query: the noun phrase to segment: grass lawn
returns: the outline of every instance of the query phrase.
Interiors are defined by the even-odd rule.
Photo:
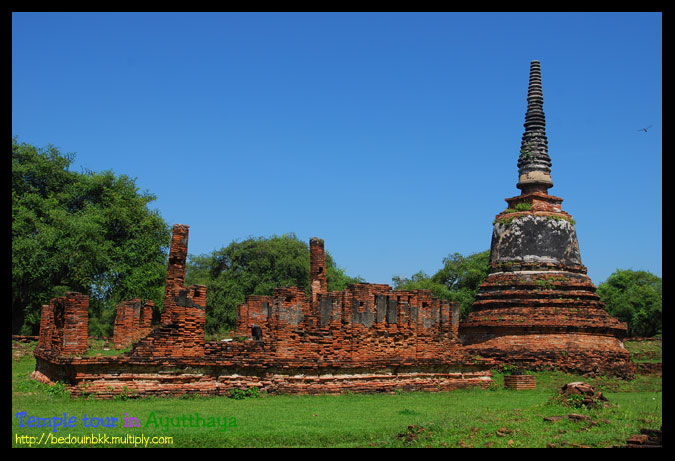
[[[658,376],[641,376],[630,382],[604,377],[593,379],[553,372],[537,373],[537,389],[526,391],[504,390],[502,375],[494,373],[495,387],[489,390],[462,390],[444,393],[411,392],[397,394],[318,396],[265,395],[240,399],[217,397],[122,399],[109,401],[68,397],[60,386],[48,386],[29,379],[36,364],[31,352],[34,345],[14,345],[12,364],[12,447],[134,446],[133,441],[113,443],[112,437],[134,436],[149,447],[428,447],[571,447],[575,446],[606,447],[620,445],[643,428],[660,429],[662,425],[662,378]],[[551,400],[562,385],[574,381],[584,381],[599,388],[609,400],[610,407],[595,409],[566,407]],[[75,428],[21,427],[16,414],[25,411],[24,427],[30,415],[41,418],[76,417]],[[88,418],[117,418],[116,427],[84,427],[84,415]],[[68,435],[71,441],[93,435],[103,438],[99,443],[66,443]],[[124,427],[124,416],[137,418],[139,427]],[[579,421],[567,418],[570,413],[583,414],[591,419]],[[559,420],[548,422],[543,417],[564,416]],[[195,427],[197,415],[204,419]]]

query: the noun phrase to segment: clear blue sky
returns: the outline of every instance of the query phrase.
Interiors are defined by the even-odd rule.
[[[594,283],[599,284],[618,268],[662,273],[662,15],[658,13],[335,13],[14,13],[12,21],[12,133],[22,141],[43,147],[51,143],[64,152],[77,153],[73,169],[109,170],[137,178],[137,186],[158,196],[152,204],[169,224],[190,224],[189,253],[204,254],[236,240],[294,232],[302,241],[318,235],[342,268],[373,283],[391,283],[391,276],[436,272],[449,253],[469,254],[489,249],[494,216],[507,207],[503,199],[517,195],[517,164],[523,127],[530,60],[541,60],[544,103],[554,186],[549,192],[564,199],[563,208],[575,218],[582,259]]]

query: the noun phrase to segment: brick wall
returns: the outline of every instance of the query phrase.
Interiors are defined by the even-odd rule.
[[[40,335],[37,346],[58,355],[76,355],[86,353],[88,336],[88,317],[89,301],[88,296],[73,292],[67,292],[64,297],[53,298],[48,305],[42,306],[41,317]]]
[[[152,313],[154,303],[151,299],[144,302],[140,299],[132,299],[134,300],[124,301],[116,306],[116,314],[113,333],[113,344],[116,349],[123,349],[150,333],[151,329]]]
[[[276,288],[271,296],[249,296],[246,302],[239,306],[236,335],[250,337],[254,328],[260,328],[264,344],[275,357],[281,360],[296,360],[301,357],[323,366],[337,366],[380,363],[397,364],[462,362],[467,357],[458,338],[459,314],[458,305],[433,298],[429,290],[393,291],[390,286],[382,284],[353,284],[342,292],[325,292],[325,255],[323,241],[313,237],[310,241],[311,293],[308,297],[299,287]]]
[[[156,360],[145,360],[130,356],[77,358],[48,356],[40,349],[36,349],[36,369],[31,376],[42,382],[51,383],[57,380],[65,383],[72,396],[94,395],[99,398],[113,398],[123,393],[139,396],[176,396],[186,394],[215,395],[227,396],[232,389],[245,390],[252,386],[269,393],[320,394],[338,394],[346,392],[365,393],[393,393],[398,390],[405,391],[448,391],[456,389],[474,387],[486,388],[493,383],[490,371],[468,366],[460,370],[447,367],[424,371],[416,367],[388,367],[325,369],[307,367],[301,368],[290,366],[267,358],[261,345],[249,342],[225,345],[207,344],[207,348],[216,347],[219,353],[219,360],[170,359]]]
[[[69,357],[54,349],[60,326],[53,306],[44,307],[39,348],[35,349],[36,363],[35,378],[45,382],[65,381],[74,395],[92,394],[105,398],[116,396],[126,388],[140,395],[176,395],[187,393],[222,395],[232,390],[256,386],[268,392],[321,393],[360,392],[391,392],[395,390],[447,390],[474,386],[487,387],[491,384],[490,361],[478,360],[464,352],[458,338],[458,308],[450,303],[434,299],[428,290],[394,291],[386,284],[356,284],[341,292],[327,292],[323,241],[314,238],[310,243],[312,287],[309,297],[300,287],[277,287],[271,296],[251,296],[238,309],[237,334],[250,338],[252,326],[263,332],[260,340],[204,342],[206,287],[199,285],[184,287],[188,226],[176,225],[174,229],[167,272],[167,282],[161,324],[148,332],[152,305],[136,299],[118,304],[114,340],[116,347],[134,343],[130,351],[118,357]]]

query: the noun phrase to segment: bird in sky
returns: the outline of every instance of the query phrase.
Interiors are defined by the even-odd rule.
[[[654,125],[651,125],[647,126],[647,127],[636,130],[636,131],[641,132],[646,132]]]

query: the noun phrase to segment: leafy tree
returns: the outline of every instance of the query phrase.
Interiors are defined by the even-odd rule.
[[[445,285],[434,280],[422,271],[412,275],[410,279],[398,276],[391,277],[394,284],[394,289],[399,290],[416,290],[423,289],[430,290],[433,296],[440,299],[453,299],[453,294]]]
[[[490,250],[484,251],[464,256],[456,252],[443,259],[444,265],[432,278],[436,282],[444,284],[453,294],[452,300],[459,303],[460,307],[460,315],[461,319],[465,319],[471,311],[472,306],[479,288],[486,276],[489,268],[489,264]]]
[[[471,308],[480,285],[486,277],[489,264],[489,250],[465,256],[458,253],[451,254],[443,260],[444,266],[431,277],[422,272],[413,275],[411,279],[397,277],[393,277],[394,289],[428,289],[432,290],[432,295],[440,299],[449,299],[460,304],[460,318],[464,319],[471,312]]]
[[[20,143],[15,136],[12,145],[12,333],[36,334],[39,327],[40,306],[67,291],[78,291],[90,296],[91,334],[110,334],[115,303],[132,298],[152,299],[161,307],[170,230],[158,213],[147,208],[156,197],[148,192],[139,192],[134,180],[124,175],[116,176],[110,171],[98,173],[90,171],[78,173],[69,170],[75,154],[62,154],[53,146],[41,149],[26,143]]]
[[[662,278],[645,271],[638,271],[617,269],[607,280],[598,286],[597,292],[601,299],[605,303],[607,311],[611,315],[628,324],[628,335],[633,336],[640,336],[649,337],[662,333]]]
[[[207,307],[206,330],[209,334],[222,333],[233,328],[236,321],[236,307],[244,302],[247,295],[271,295],[274,288],[286,286],[298,286],[308,292],[310,283],[309,246],[291,233],[281,236],[250,238],[240,242],[232,242],[227,246],[208,254],[197,256],[190,255],[186,269],[186,284],[202,284],[207,286]],[[345,289],[348,284],[362,282],[360,278],[349,277],[337,266],[328,252],[326,252],[326,267],[327,287],[329,291],[339,291]]]

